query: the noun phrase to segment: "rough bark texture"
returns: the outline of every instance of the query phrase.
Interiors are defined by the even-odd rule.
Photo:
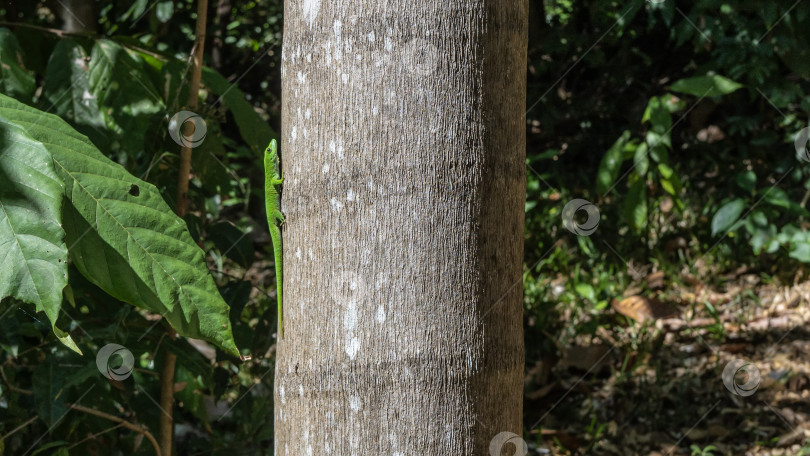
[[[275,384],[276,454],[397,455],[488,455],[490,440],[503,430],[521,434],[523,359],[522,318],[522,267],[525,179],[525,78],[527,0],[468,0],[352,1],[286,0],[282,62],[282,168],[285,174],[281,205],[288,219],[284,229],[284,339],[280,342]]]

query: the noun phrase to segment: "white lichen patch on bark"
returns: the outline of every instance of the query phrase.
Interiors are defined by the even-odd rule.
[[[330,199],[330,205],[331,207],[333,212],[339,212],[343,209],[344,205],[342,202],[337,199],[337,198],[334,197]]]
[[[359,396],[357,395],[353,395],[349,398],[349,402],[350,408],[353,412],[358,412],[362,407],[362,402]]]

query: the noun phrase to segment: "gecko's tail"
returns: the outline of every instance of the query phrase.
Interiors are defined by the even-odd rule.
[[[282,254],[282,243],[280,233],[280,229],[276,224],[271,224],[270,229],[274,252],[274,258],[276,275],[277,295],[278,319],[279,339],[283,339],[283,323],[282,319],[283,311],[282,301],[283,279]]]

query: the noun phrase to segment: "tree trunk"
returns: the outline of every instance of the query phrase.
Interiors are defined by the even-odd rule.
[[[63,22],[62,29],[66,32],[73,33],[96,32],[97,28],[97,18],[94,0],[63,0],[59,2],[60,8],[60,15]]]
[[[405,2],[386,0],[286,0],[282,63],[282,167],[285,177],[281,206],[288,219],[284,228],[284,338],[279,345],[275,384],[276,454],[393,455],[489,455],[492,438],[505,431],[521,434],[523,363],[522,314],[522,269],[525,185],[525,82],[528,6],[526,0],[412,0]]]

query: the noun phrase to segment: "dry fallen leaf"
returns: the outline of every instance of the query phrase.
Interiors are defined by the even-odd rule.
[[[768,316],[760,317],[748,322],[745,326],[748,331],[764,331],[772,329],[786,329],[790,324],[790,318],[786,315],[776,317],[770,317]]]
[[[678,314],[677,309],[670,305],[659,300],[638,295],[634,295],[620,300],[615,299],[610,303],[614,309],[621,314],[640,322],[650,319],[652,320],[674,316]]]
[[[784,447],[802,443],[810,434],[809,427],[808,423],[801,423],[800,425],[786,433],[780,436],[776,444],[777,447]]]
[[[750,343],[726,343],[721,345],[721,350],[728,353],[736,354],[741,353],[750,347]]]
[[[665,284],[665,276],[664,272],[659,270],[647,276],[646,280],[647,286],[651,289],[663,288]]]

